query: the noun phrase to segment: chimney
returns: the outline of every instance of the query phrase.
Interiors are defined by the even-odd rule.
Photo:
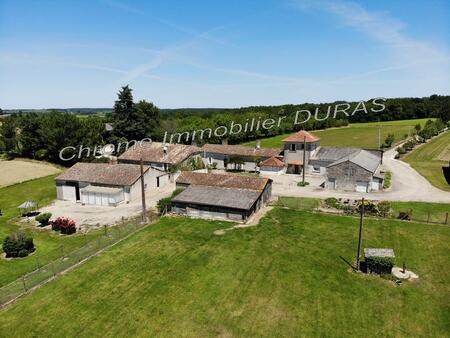
[[[113,165],[118,164],[118,161],[116,156],[110,156],[108,157],[109,161],[109,164]]]
[[[256,143],[255,147],[256,149],[260,149],[261,147],[259,138],[257,141],[256,139]]]
[[[226,138],[222,139],[222,145],[228,145],[228,140],[229,139]]]

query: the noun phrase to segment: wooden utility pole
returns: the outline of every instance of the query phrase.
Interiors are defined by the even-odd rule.
[[[143,159],[141,155],[140,165],[141,177],[141,184],[142,202],[142,222],[145,223],[147,222],[146,209],[145,187],[144,178]]]
[[[356,261],[356,267],[357,271],[360,271],[360,260],[362,241],[362,231],[363,227],[364,207],[364,199],[363,197],[361,202],[360,219],[359,232],[358,243],[358,247]]]
[[[302,174],[303,178],[302,177],[303,185],[305,185],[305,170],[306,154],[306,136],[304,136],[303,149],[303,170]]]

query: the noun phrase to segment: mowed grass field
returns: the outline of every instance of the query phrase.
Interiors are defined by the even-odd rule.
[[[450,186],[446,181],[442,169],[443,166],[449,166],[450,156],[450,131],[447,132],[420,146],[404,157],[403,160],[408,163],[436,187],[443,190],[450,191]]]
[[[47,163],[29,160],[20,160],[4,161],[0,160],[0,187],[14,184],[26,181],[33,179],[47,176],[61,172],[59,168]]]
[[[255,227],[229,231],[223,236],[213,235],[214,230],[231,226],[223,223],[172,217],[165,218],[83,265],[45,285],[0,312],[0,326],[2,335],[20,337],[42,336],[51,337],[119,337],[130,336],[153,337],[295,337],[448,337],[450,322],[449,316],[450,282],[449,228],[444,226],[390,221],[365,220],[363,247],[394,248],[399,266],[405,261],[408,268],[419,274],[420,280],[397,286],[383,278],[354,273],[347,262],[354,262],[357,244],[358,218],[329,215],[275,208]]]
[[[16,207],[28,200],[32,200],[38,202],[40,207],[52,202],[56,197],[56,191],[54,175],[45,177],[6,187],[0,188],[0,208],[3,214],[0,218],[0,242],[1,244],[6,236],[20,229],[32,235],[37,251],[29,257],[6,260],[0,257],[0,287],[37,268],[37,264],[43,265],[48,263],[61,256],[61,246],[63,246],[63,250],[67,253],[80,247],[85,243],[82,235],[77,234],[69,236],[60,235],[50,230],[39,229],[28,223],[19,222],[19,217],[20,212]],[[93,231],[86,235],[89,240],[94,238],[100,235],[100,231]]]
[[[379,143],[379,126],[381,126],[381,143],[383,143],[389,133],[393,133],[395,138],[395,143],[403,140],[408,133],[413,131],[416,124],[424,125],[428,119],[416,119],[412,120],[390,121],[377,123],[354,123],[346,127],[338,128],[332,128],[324,130],[310,131],[321,138],[320,143],[322,146],[343,147],[354,147],[372,149],[378,149]],[[283,144],[282,140],[292,133],[261,139],[261,146],[267,148],[281,148]],[[243,143],[242,145],[255,146],[255,141]]]

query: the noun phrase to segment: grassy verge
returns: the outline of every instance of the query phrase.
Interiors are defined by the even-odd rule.
[[[407,212],[412,209],[412,219],[416,221],[420,221],[427,222],[428,220],[431,222],[443,223],[446,218],[446,213],[450,213],[450,204],[436,203],[410,202],[391,202],[391,206],[394,212],[394,216],[398,216],[400,211]],[[450,223],[450,215],[448,220]]]
[[[450,236],[447,228],[434,225],[371,220],[365,222],[363,247],[393,247],[398,263],[406,261],[407,267],[419,274],[420,280],[397,287],[382,278],[354,274],[346,262],[353,262],[357,244],[358,220],[354,218],[275,208],[255,227],[231,231],[223,236],[214,236],[214,230],[230,226],[222,223],[182,218],[166,218],[77,269],[51,282],[4,310],[0,319],[1,331],[19,336],[159,336],[211,337],[224,336],[254,336],[363,337],[367,336],[426,337],[448,336],[448,305],[450,278],[448,247]]]
[[[404,161],[408,163],[437,188],[447,191],[450,191],[450,186],[446,181],[442,169],[443,166],[448,166],[450,159],[450,131],[449,131],[418,147],[403,158]]]
[[[339,128],[333,128],[312,132],[321,138],[321,146],[346,147],[352,147],[377,149],[379,140],[379,129],[381,133],[381,142],[382,144],[389,133],[394,134],[395,142],[405,139],[405,135],[413,131],[414,125],[419,124],[424,125],[428,119],[416,119],[412,120],[391,121],[376,123],[357,123],[351,124],[347,127]],[[278,148],[282,147],[282,140],[291,134],[285,134],[267,138],[261,140],[261,146],[268,148]],[[249,146],[255,146],[255,141],[251,141],[243,144]]]
[[[62,252],[66,253],[76,249],[84,245],[86,239],[79,235],[63,236],[49,230],[40,230],[26,223],[18,223],[16,218],[20,215],[17,206],[27,200],[33,200],[39,203],[39,206],[43,206],[52,202],[56,197],[56,190],[54,180],[55,175],[53,175],[2,188],[0,188],[0,204],[3,214],[0,218],[0,242],[2,243],[4,238],[11,233],[21,229],[32,236],[37,250],[34,254],[28,257],[9,260],[0,259],[0,286],[15,280],[22,275],[36,269],[37,264],[44,265],[61,256]],[[88,233],[86,240],[90,240],[100,235],[100,231]]]
[[[387,171],[385,174],[384,180],[383,183],[383,188],[386,189],[390,188],[392,181],[391,183],[392,175],[391,171]]]
[[[286,207],[290,209],[299,210],[307,210],[311,211],[319,207],[320,205],[320,199],[314,198],[306,198],[290,197],[280,196],[274,205],[277,206],[282,207]]]

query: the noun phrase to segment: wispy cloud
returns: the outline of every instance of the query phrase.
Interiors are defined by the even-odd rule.
[[[441,69],[448,66],[450,58],[448,51],[421,40],[410,37],[406,33],[406,24],[384,12],[375,12],[369,11],[357,3],[348,1],[322,1],[294,0],[290,3],[298,9],[302,11],[315,10],[326,12],[335,16],[342,25],[350,27],[364,34],[375,42],[380,43],[385,49],[386,53],[390,55],[395,60],[396,64],[348,77],[362,77],[383,72],[394,71],[410,68],[414,68],[419,71],[421,66],[427,64],[427,72],[432,68],[436,68]]]

